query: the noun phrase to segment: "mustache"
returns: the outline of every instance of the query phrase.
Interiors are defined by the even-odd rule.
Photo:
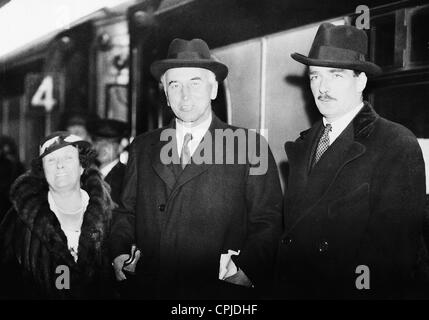
[[[336,100],[335,98],[327,94],[323,94],[318,96],[318,100]]]

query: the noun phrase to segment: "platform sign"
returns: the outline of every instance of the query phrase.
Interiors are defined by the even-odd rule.
[[[39,86],[34,94],[31,99],[31,106],[36,106],[34,107],[40,106],[45,108],[46,112],[51,112],[53,108],[57,103],[57,101],[54,97],[54,81],[52,75],[46,75],[42,80]]]

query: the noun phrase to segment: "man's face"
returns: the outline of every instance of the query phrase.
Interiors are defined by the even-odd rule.
[[[70,145],[52,152],[42,158],[45,176],[50,188],[55,191],[66,191],[80,188],[80,179],[83,169],[79,160],[79,153],[76,147]]]
[[[363,72],[356,76],[352,70],[327,67],[311,66],[310,65],[309,70],[310,86],[317,106],[321,114],[330,122],[334,121],[359,105],[362,100],[362,93],[366,85],[367,78]]]
[[[174,68],[166,71],[165,76],[165,91],[168,103],[177,118],[186,124],[193,126],[197,125],[207,119],[211,111],[211,100],[216,98],[218,85],[213,74],[208,70],[201,68]]]
[[[14,161],[14,155],[12,153],[10,146],[8,144],[4,144],[0,150],[0,159],[7,159],[11,161]]]
[[[80,137],[84,140],[90,142],[91,142],[91,139],[86,128],[82,125],[75,124],[77,125],[72,125],[67,127],[67,131],[71,134],[72,134],[76,135]]]
[[[101,166],[106,165],[115,160],[119,158],[121,150],[120,145],[120,143],[115,139],[102,138],[98,138],[94,140],[94,147],[97,153],[97,159],[100,163]]]

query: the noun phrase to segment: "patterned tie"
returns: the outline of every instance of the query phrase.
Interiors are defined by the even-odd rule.
[[[330,123],[326,124],[324,131],[319,141],[316,152],[313,164],[314,167],[316,164],[320,159],[324,152],[328,149],[330,144],[329,137],[329,133],[332,129],[332,127]]]
[[[180,157],[182,169],[184,169],[189,162],[191,158],[191,156],[188,144],[192,139],[192,134],[190,133],[186,133],[184,137],[184,139]]]

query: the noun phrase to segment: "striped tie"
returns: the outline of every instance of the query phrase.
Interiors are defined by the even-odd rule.
[[[313,164],[314,167],[318,161],[319,161],[323,154],[329,147],[330,143],[329,138],[329,133],[332,129],[332,127],[330,123],[326,124],[324,131],[319,141],[316,152]]]
[[[186,133],[184,137],[184,139],[180,157],[182,169],[184,169],[189,162],[191,158],[191,156],[188,143],[192,140],[192,134],[190,133]]]

